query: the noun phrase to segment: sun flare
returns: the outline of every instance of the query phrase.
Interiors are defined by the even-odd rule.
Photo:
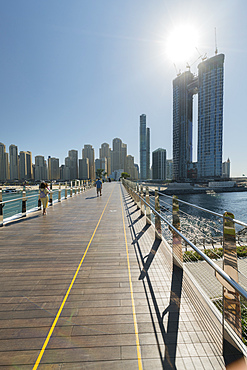
[[[174,63],[184,63],[189,62],[190,58],[196,53],[196,48],[198,40],[196,28],[190,25],[182,25],[177,27],[172,30],[168,36],[167,40],[166,51],[168,58]]]

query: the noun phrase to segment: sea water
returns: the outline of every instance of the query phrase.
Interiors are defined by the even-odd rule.
[[[3,193],[3,202],[7,202],[4,205],[3,210],[3,214],[4,220],[5,222],[14,218],[17,218],[22,216],[22,192],[18,192],[20,193]],[[39,191],[37,190],[30,190],[26,192],[26,196],[27,200],[26,205],[27,213],[32,212],[38,209],[38,197]],[[56,202],[58,198],[58,191],[57,189],[53,191],[53,202]],[[61,190],[61,198],[64,198],[65,194],[65,189]]]

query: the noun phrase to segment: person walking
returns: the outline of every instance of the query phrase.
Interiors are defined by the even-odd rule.
[[[46,214],[46,210],[48,206],[48,193],[49,195],[48,185],[46,183],[42,182],[40,186],[39,193],[39,199],[40,199],[43,206],[43,215],[45,215]]]
[[[101,197],[102,195],[102,181],[98,178],[96,182],[97,197],[99,196],[99,192]]]

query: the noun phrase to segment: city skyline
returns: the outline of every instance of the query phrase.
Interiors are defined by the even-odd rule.
[[[138,166],[134,161],[134,157],[127,152],[127,144],[123,143],[119,137],[112,139],[112,150],[108,143],[102,143],[99,149],[99,157],[95,156],[95,148],[89,144],[85,144],[81,150],[81,159],[79,154],[79,150],[70,149],[63,161],[65,163],[60,163],[58,158],[54,156],[48,156],[46,159],[44,155],[39,155],[32,157],[32,151],[19,151],[18,146],[11,144],[8,152],[5,144],[0,142],[0,182],[11,181],[24,181],[59,180],[67,181],[76,179],[93,180],[98,176],[97,170],[101,170],[103,176],[107,176],[115,179],[120,177],[122,172],[127,172],[133,180],[138,179]]]
[[[19,151],[31,151],[33,155],[56,156],[62,162],[67,155],[67,150],[71,148],[79,151],[83,143],[91,143],[95,148],[99,148],[102,142],[110,142],[112,137],[120,137],[124,143],[128,143],[129,152],[135,157],[135,162],[139,164],[139,115],[145,112],[151,132],[150,153],[158,148],[166,148],[168,158],[172,158],[172,82],[176,76],[174,63],[166,53],[166,38],[171,29],[186,22],[193,24],[197,31],[198,41],[197,47],[190,59],[176,64],[176,68],[182,72],[186,70],[186,63],[190,63],[192,73],[197,73],[197,64],[195,60],[201,55],[213,56],[215,48],[214,32],[217,27],[217,45],[219,52],[226,54],[225,69],[223,129],[223,162],[230,158],[231,164],[231,176],[240,176],[247,171],[245,138],[247,133],[244,121],[245,92],[244,87],[239,81],[245,80],[245,63],[247,52],[244,40],[247,33],[245,17],[247,5],[243,0],[233,2],[229,0],[210,1],[166,1],[156,0],[155,5],[146,0],[132,2],[128,0],[123,3],[109,0],[104,4],[97,0],[87,3],[74,0],[73,5],[55,0],[51,3],[45,0],[38,4],[28,0],[24,3],[14,0],[10,2],[3,2],[1,8],[2,18],[0,40],[3,49],[0,74],[1,83],[0,94],[1,108],[0,113],[1,131],[0,140],[8,147],[12,144],[17,144]]]

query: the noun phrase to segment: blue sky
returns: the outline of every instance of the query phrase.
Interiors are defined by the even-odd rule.
[[[147,114],[147,124],[151,130],[151,151],[161,147],[166,148],[168,158],[172,158],[172,81],[176,76],[176,70],[166,50],[167,37],[171,30],[186,22],[194,26],[197,34],[199,52],[210,57],[214,55],[215,45],[214,31],[217,27],[217,46],[220,53],[225,53],[223,160],[231,159],[231,176],[247,175],[247,128],[245,117],[247,77],[246,73],[247,50],[246,44],[247,34],[247,4],[245,0],[210,0],[204,1],[152,0],[35,0],[0,0],[0,45],[1,49],[0,88],[0,141],[4,143],[7,151],[10,144],[16,144],[19,150],[29,150],[34,155],[54,156],[59,158],[62,165],[70,149],[79,150],[79,159],[84,143],[93,145],[97,159],[100,143],[107,142],[112,145],[112,138],[119,137],[128,145],[128,154],[134,155],[135,162],[139,164],[139,115]],[[198,62],[194,63],[199,56],[196,50],[189,61],[192,72],[196,74]],[[186,70],[186,61],[177,65],[177,69]]]

